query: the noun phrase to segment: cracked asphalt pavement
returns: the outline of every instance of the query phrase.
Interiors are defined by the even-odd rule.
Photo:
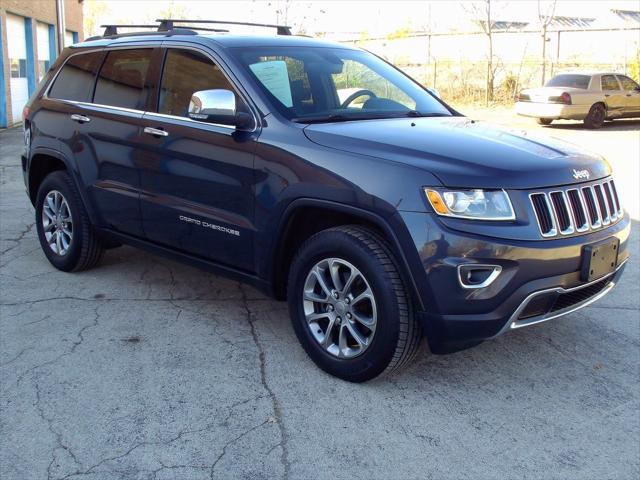
[[[13,128],[0,133],[0,477],[4,480],[77,479],[369,479],[634,479],[640,477],[639,328],[640,288],[638,226],[634,220],[632,256],[620,286],[597,304],[565,318],[513,332],[466,351],[447,356],[435,356],[424,351],[413,366],[401,374],[359,385],[339,381],[316,368],[300,347],[291,328],[285,304],[269,300],[252,288],[127,247],[110,250],[99,267],[76,275],[57,271],[46,261],[35,236],[34,211],[25,194],[19,157],[22,132]],[[624,138],[632,150],[609,161],[637,163],[638,128],[622,132],[584,132],[599,136],[603,149]],[[637,203],[637,175],[634,192],[627,188],[627,202]]]

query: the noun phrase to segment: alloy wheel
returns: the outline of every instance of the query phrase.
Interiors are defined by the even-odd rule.
[[[305,281],[303,293],[303,303],[306,322],[312,336],[325,351],[338,358],[352,358],[361,354],[371,345],[377,325],[377,311],[375,297],[367,279],[355,266],[345,260],[337,258],[328,258],[319,261],[311,269]]]
[[[58,255],[63,256],[67,254],[71,246],[73,239],[73,221],[68,202],[62,194],[56,190],[51,190],[45,197],[42,210],[42,223],[44,235],[47,243],[52,251]]]

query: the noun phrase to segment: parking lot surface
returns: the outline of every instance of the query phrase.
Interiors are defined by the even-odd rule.
[[[621,282],[612,293],[594,305],[565,318],[510,333],[475,348],[447,356],[433,356],[425,350],[413,366],[401,374],[359,385],[339,381],[316,368],[300,347],[291,328],[285,304],[269,300],[251,288],[127,247],[110,250],[98,268],[73,275],[54,270],[41,252],[34,227],[34,211],[25,195],[19,158],[22,135],[17,128],[0,133],[0,479],[72,479],[370,479],[632,479],[640,477],[640,361],[640,282],[638,237],[639,200],[640,122],[619,122],[594,133],[571,126],[541,128],[510,117],[487,116],[489,120],[571,140],[606,155],[618,173],[621,194],[634,220],[631,258]]]

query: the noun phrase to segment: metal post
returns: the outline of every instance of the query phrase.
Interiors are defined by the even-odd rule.
[[[544,26],[543,24],[542,41],[542,81],[541,85],[545,85],[546,73],[546,50],[547,32],[547,28],[546,23]]]
[[[65,19],[64,4],[64,0],[56,0],[56,10],[57,22],[56,26],[57,40],[57,49],[59,55],[64,48],[65,38]]]

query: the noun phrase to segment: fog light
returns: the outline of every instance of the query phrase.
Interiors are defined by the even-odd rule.
[[[458,278],[461,286],[466,289],[473,289],[484,288],[492,284],[500,274],[502,271],[502,267],[498,265],[465,264],[467,265],[458,265]]]

